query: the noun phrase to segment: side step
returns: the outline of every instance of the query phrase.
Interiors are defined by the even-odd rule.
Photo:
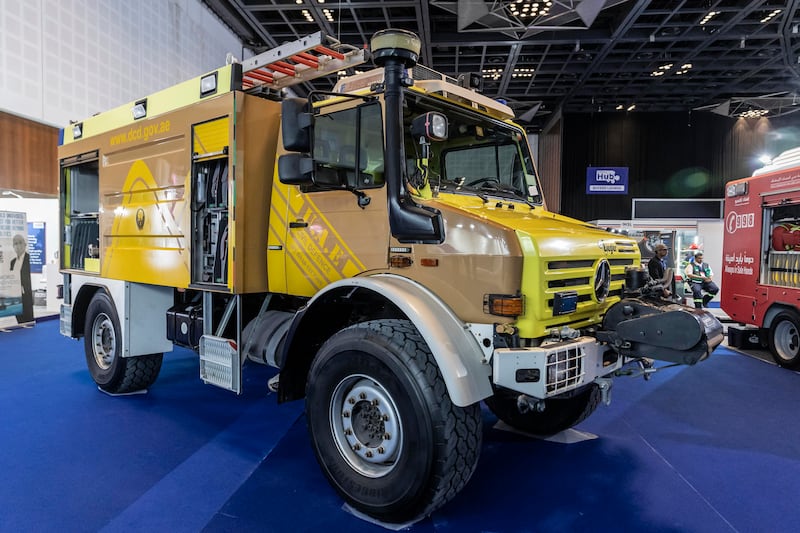
[[[199,347],[200,365],[200,376],[204,383],[214,385],[241,394],[242,371],[240,355],[236,341],[211,335],[203,335],[200,339]]]

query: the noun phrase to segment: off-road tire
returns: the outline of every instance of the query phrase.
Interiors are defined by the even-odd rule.
[[[311,366],[307,381],[306,413],[313,449],[325,475],[336,490],[352,507],[366,514],[387,522],[404,522],[428,515],[454,497],[466,484],[475,470],[482,443],[482,424],[479,404],[461,408],[452,403],[440,371],[427,345],[410,322],[405,320],[380,320],[357,324],[335,334],[321,347]]]
[[[119,319],[113,303],[108,294],[99,290],[93,297],[87,309],[84,333],[84,343],[87,366],[94,381],[104,391],[115,394],[128,393],[146,389],[154,383],[158,376],[162,364],[163,354],[152,354],[134,357],[122,357],[122,339]]]
[[[575,426],[590,416],[597,408],[602,398],[601,391],[597,385],[592,384],[585,390],[569,398],[563,399],[545,399],[545,408],[542,412],[532,411],[521,413],[517,406],[517,398],[520,394],[507,391],[497,391],[494,396],[487,398],[485,402],[491,411],[501,420],[513,428],[533,434],[545,436],[552,435]]]

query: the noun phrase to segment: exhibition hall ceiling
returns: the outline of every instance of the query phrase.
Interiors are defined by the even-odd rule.
[[[348,45],[365,46],[376,31],[389,28],[412,30],[423,38],[421,63],[446,74],[481,73],[483,94],[507,101],[521,120],[534,128],[542,127],[554,112],[687,111],[702,109],[732,116],[778,116],[800,109],[800,0],[706,1],[647,0],[481,1],[475,0],[204,0],[205,4],[235,32],[246,46],[259,52],[320,30]],[[331,89],[336,78],[325,77],[299,87],[299,92]]]

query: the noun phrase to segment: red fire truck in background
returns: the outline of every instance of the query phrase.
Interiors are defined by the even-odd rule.
[[[748,326],[744,329],[729,327],[729,343],[735,347],[756,343],[767,345],[775,361],[783,367],[800,369],[800,147],[781,153],[771,164],[755,171],[752,177],[731,181],[726,185],[721,308],[735,321]]]

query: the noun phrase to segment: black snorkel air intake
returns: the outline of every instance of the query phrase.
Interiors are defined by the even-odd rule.
[[[404,157],[404,140],[402,105],[402,92],[404,87],[414,84],[405,71],[417,64],[421,45],[419,37],[412,32],[396,29],[389,29],[376,32],[371,39],[371,50],[374,63],[378,66],[384,68],[386,119],[385,176],[387,184],[389,221],[392,236],[402,243],[418,243],[439,244],[444,241],[444,228],[442,218],[438,211],[426,208],[416,203],[407,193],[403,184],[402,172]]]

